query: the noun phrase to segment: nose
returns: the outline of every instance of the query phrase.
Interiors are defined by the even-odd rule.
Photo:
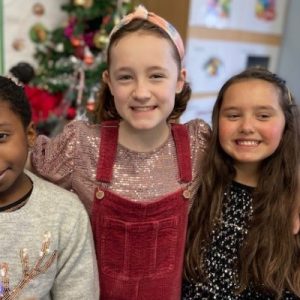
[[[240,130],[241,132],[246,134],[253,133],[255,130],[255,120],[253,118],[246,116],[244,116],[240,121]]]
[[[134,87],[133,94],[132,94],[134,99],[138,101],[146,101],[151,98],[151,93],[148,86],[146,82],[142,80],[138,80],[140,81],[137,81]]]

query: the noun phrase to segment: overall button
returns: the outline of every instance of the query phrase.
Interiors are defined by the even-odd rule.
[[[183,196],[185,199],[189,199],[191,195],[189,190],[187,189],[183,191]]]
[[[104,191],[100,190],[99,189],[96,193],[96,197],[99,201],[100,200],[104,198]]]

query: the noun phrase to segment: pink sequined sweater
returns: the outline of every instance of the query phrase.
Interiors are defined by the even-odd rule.
[[[31,160],[35,172],[46,179],[76,193],[82,201],[90,214],[91,210],[95,187],[100,184],[96,182],[96,174],[99,150],[101,124],[91,124],[85,121],[72,121],[65,127],[63,132],[54,138],[50,139],[45,136],[39,136],[36,144],[31,154]],[[174,141],[171,132],[165,143],[152,151],[143,153],[130,150],[118,143],[112,182],[101,186],[133,201],[143,201],[154,200],[179,189],[177,160]],[[210,135],[210,128],[203,120],[194,120],[186,123],[190,138],[192,165],[192,181],[189,187],[191,194],[191,204],[195,196],[201,174],[201,163]]]

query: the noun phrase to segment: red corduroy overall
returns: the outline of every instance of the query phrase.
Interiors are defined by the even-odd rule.
[[[182,270],[186,233],[189,199],[189,193],[187,189],[183,188],[154,202],[134,202],[99,187],[95,190],[95,196],[92,214],[92,223],[99,269],[101,300],[176,300],[181,298]],[[113,167],[116,154],[118,138],[118,123],[107,121],[101,127],[101,142],[97,173],[97,180],[101,182],[111,182]],[[172,124],[172,132],[176,147],[180,181],[186,188],[192,176],[189,138],[187,130],[183,125]]]

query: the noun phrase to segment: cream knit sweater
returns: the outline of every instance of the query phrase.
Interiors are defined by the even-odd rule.
[[[94,252],[94,248],[88,215],[76,195],[41,179],[31,173],[26,171],[33,182],[33,191],[25,206],[13,212],[0,212],[0,298],[7,300],[32,298],[42,300],[54,299],[69,300],[75,299],[94,300],[99,299],[98,276]],[[1,298],[1,293],[5,295]]]

